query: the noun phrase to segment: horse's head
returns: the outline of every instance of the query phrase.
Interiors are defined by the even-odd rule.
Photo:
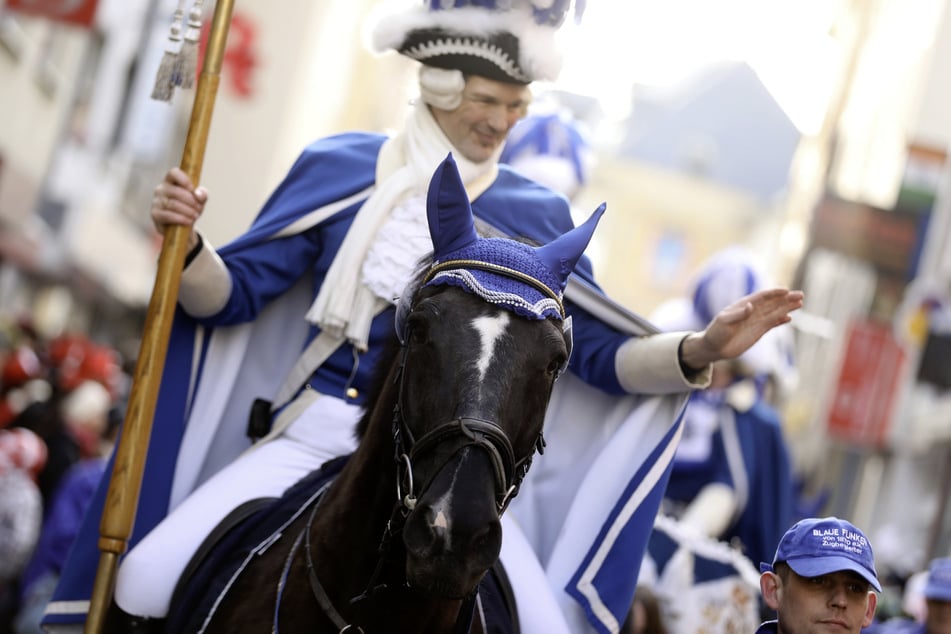
[[[428,217],[434,244],[433,264],[409,300],[398,308],[397,326],[403,346],[397,381],[399,402],[394,422],[401,493],[406,519],[402,537],[407,551],[406,576],[410,585],[428,593],[457,598],[470,593],[499,555],[501,544],[500,515],[518,488],[536,450],[543,449],[542,425],[553,382],[566,367],[571,347],[570,321],[564,314],[562,291],[603,210],[603,205],[589,221],[547,245],[537,248],[512,240],[478,238],[464,188],[450,156],[437,171],[429,191]]]

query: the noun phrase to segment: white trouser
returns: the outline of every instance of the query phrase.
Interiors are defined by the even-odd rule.
[[[256,445],[209,479],[194,491],[126,555],[117,572],[115,602],[128,613],[142,616],[163,617],[167,614],[175,585],[190,560],[205,538],[231,511],[249,500],[265,497],[278,497],[289,487],[329,459],[352,452],[355,447],[353,428],[360,415],[360,409],[337,398],[322,396],[314,401],[306,411],[275,439]]]
[[[116,603],[126,612],[140,616],[163,617],[167,614],[174,589],[181,574],[204,539],[233,509],[250,500],[263,497],[276,497],[328,459],[352,452],[355,447],[353,427],[360,415],[360,409],[334,397],[321,396],[279,436],[252,448],[205,482],[191,494],[126,555],[118,569],[115,596]],[[549,588],[547,579],[532,548],[514,519],[506,514],[503,518],[503,541],[501,557],[512,584],[523,634],[568,634],[569,629]]]

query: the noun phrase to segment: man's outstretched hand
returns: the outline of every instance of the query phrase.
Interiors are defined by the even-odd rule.
[[[791,320],[790,313],[803,306],[803,292],[774,288],[759,291],[743,297],[720,311],[703,331],[691,334],[684,340],[681,350],[681,361],[689,367],[698,370],[717,361],[736,358],[749,349],[768,331]]]

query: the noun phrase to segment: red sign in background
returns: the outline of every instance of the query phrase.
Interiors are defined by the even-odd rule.
[[[223,62],[223,73],[227,78],[227,84],[239,98],[250,98],[254,96],[253,74],[259,65],[259,58],[257,52],[257,43],[258,25],[253,18],[239,11],[235,11],[232,16]],[[202,67],[211,24],[206,20],[203,25],[197,71],[199,75]]]
[[[85,27],[91,27],[95,16],[98,0],[7,0],[6,8],[16,12],[42,17]]]
[[[888,442],[893,410],[896,404],[901,374],[905,361],[905,353],[894,337],[890,325],[868,321],[860,321],[851,323],[846,333],[847,341],[845,353],[828,417],[828,430],[831,437],[859,446],[883,448]]]

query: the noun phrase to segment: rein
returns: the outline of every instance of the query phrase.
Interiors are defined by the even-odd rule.
[[[323,496],[316,499],[312,507],[306,523],[296,538],[286,558],[278,586],[273,618],[273,634],[279,634],[279,612],[283,594],[293,561],[302,543],[305,545],[305,560],[310,586],[314,596],[324,613],[339,630],[339,634],[364,634],[362,628],[347,623],[333,606],[332,602],[317,577],[311,554],[311,544],[310,535],[313,522]]]
[[[315,505],[311,512],[304,530],[305,537],[305,559],[310,587],[315,598],[325,614],[339,630],[340,634],[351,632],[355,634],[363,634],[362,628],[347,623],[333,606],[332,602],[317,577],[313,562],[310,536],[312,523],[316,514],[317,505]]]
[[[348,623],[335,608],[332,601],[317,576],[313,560],[311,546],[311,529],[319,503],[319,499],[312,508],[306,524],[296,539],[287,557],[280,582],[274,615],[274,634],[279,634],[278,614],[283,592],[292,562],[303,541],[304,553],[309,583],[313,596],[327,617],[338,630],[338,634],[365,634],[361,626]],[[478,599],[476,590],[466,598],[460,609],[455,628],[456,634],[467,634],[470,629],[473,612]],[[393,518],[388,522],[381,549],[381,556],[365,592],[349,601],[355,603],[368,597],[371,592],[385,587],[385,585],[372,587],[382,570],[384,559],[382,555],[388,547],[390,539],[393,534],[391,529]]]

